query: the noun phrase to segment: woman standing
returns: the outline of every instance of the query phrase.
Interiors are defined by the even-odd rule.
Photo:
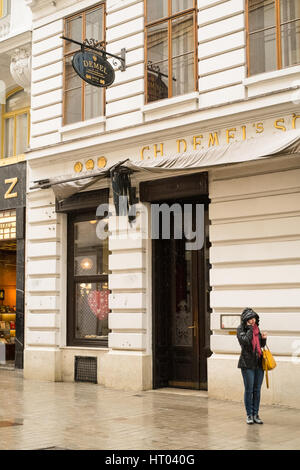
[[[240,368],[242,373],[245,388],[244,395],[244,400],[247,416],[246,424],[254,424],[252,423],[264,424],[263,423],[259,416],[260,394],[262,384],[264,376],[264,371],[262,367],[262,349],[266,344],[267,333],[261,333],[258,326],[259,324],[259,317],[257,313],[250,308],[246,308],[242,313],[241,318],[241,323],[237,330],[237,337],[242,349],[238,364],[238,368]]]

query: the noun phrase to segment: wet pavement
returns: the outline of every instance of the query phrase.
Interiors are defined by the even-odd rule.
[[[277,406],[262,406],[260,412],[264,425],[246,425],[243,403],[215,400],[207,397],[205,393],[166,389],[134,393],[111,390],[98,385],[86,383],[36,382],[23,379],[21,371],[0,370],[0,450],[39,450],[43,449],[72,450],[195,450],[221,450],[225,449],[254,450],[300,450],[300,410]]]

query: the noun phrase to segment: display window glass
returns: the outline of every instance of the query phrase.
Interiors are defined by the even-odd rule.
[[[109,296],[108,283],[108,239],[99,238],[97,231],[97,224],[106,222],[95,218],[95,211],[76,211],[76,214],[68,214],[68,329],[68,345],[107,346],[108,340],[108,323],[109,305],[108,300]]]

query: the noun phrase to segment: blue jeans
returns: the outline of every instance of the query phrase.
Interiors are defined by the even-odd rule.
[[[263,380],[264,376],[264,371],[262,368],[254,369],[250,369],[242,368],[241,370],[244,382],[245,389],[244,396],[244,400],[246,411],[248,416],[251,415],[258,415],[260,402],[260,393]]]

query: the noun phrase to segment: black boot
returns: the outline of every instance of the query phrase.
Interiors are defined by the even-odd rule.
[[[250,425],[250,424],[254,424],[254,420],[252,415],[248,415],[247,418],[246,423]]]
[[[253,417],[253,421],[258,424],[263,424],[263,422],[260,418],[258,414],[255,414]]]

